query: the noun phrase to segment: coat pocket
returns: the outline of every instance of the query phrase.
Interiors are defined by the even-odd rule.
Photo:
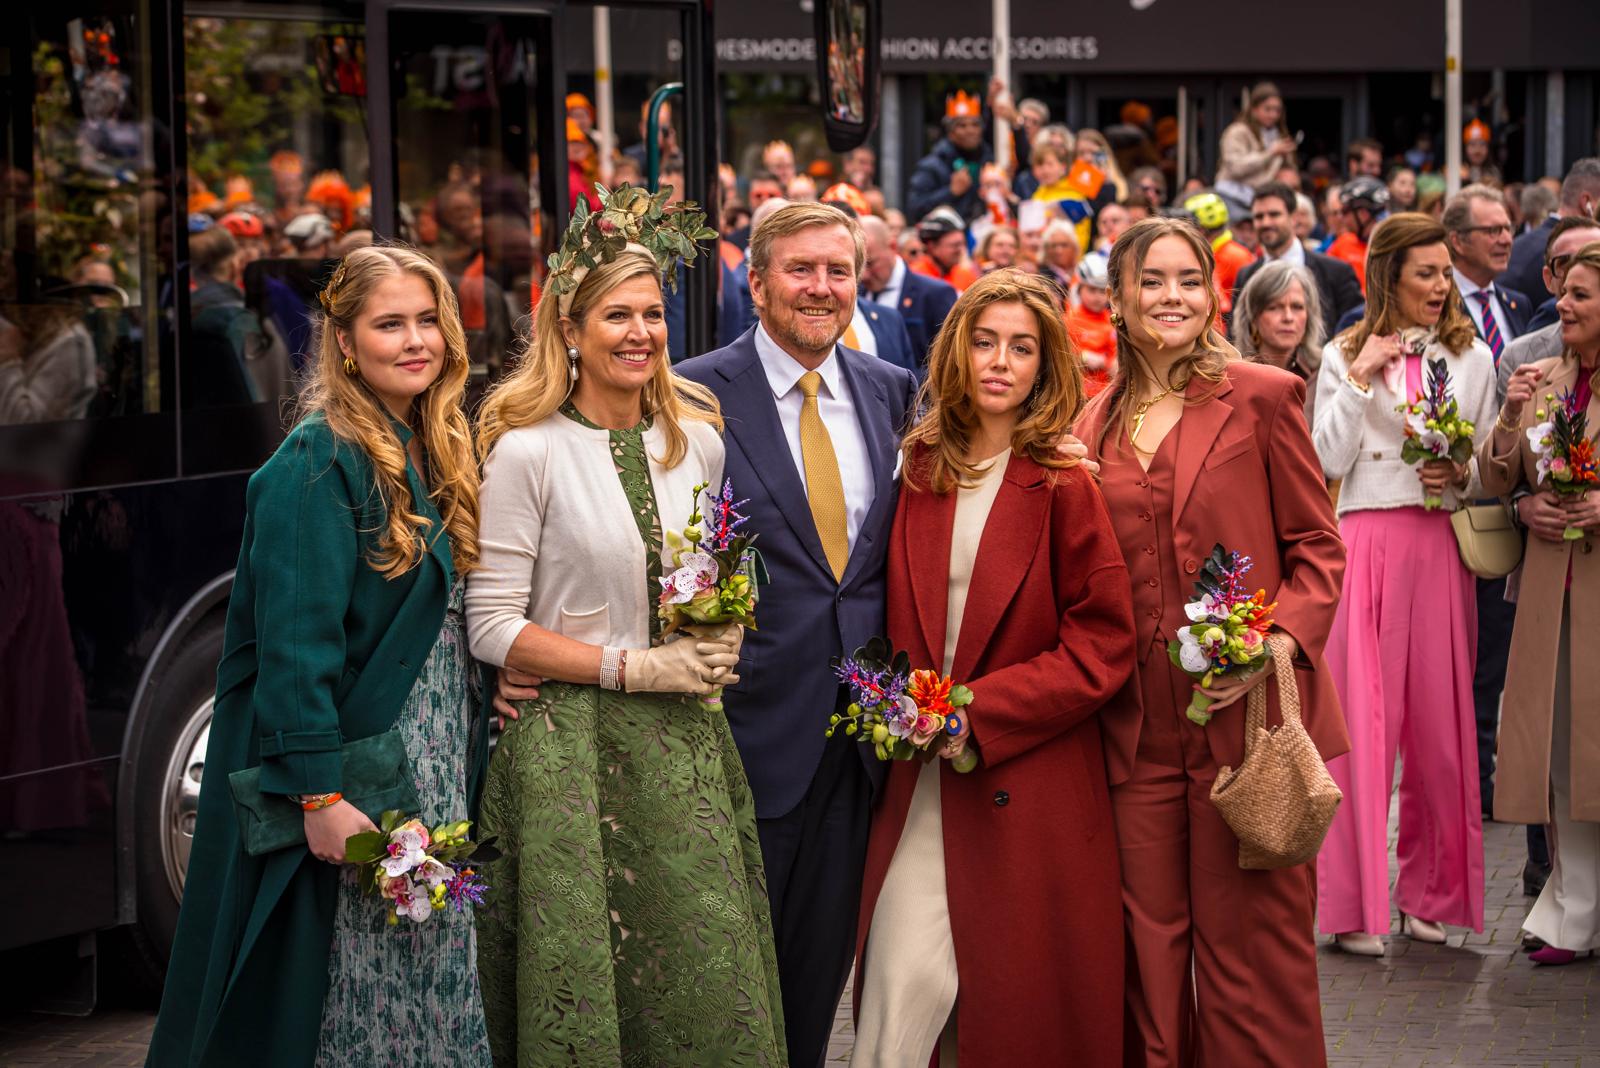
[[[1204,469],[1211,470],[1257,451],[1254,435],[1247,433],[1242,436],[1229,442],[1219,444],[1206,459],[1203,465]]]
[[[609,638],[609,602],[596,608],[577,611],[571,610],[564,606],[560,607],[560,633],[575,640],[595,645],[605,645]]]

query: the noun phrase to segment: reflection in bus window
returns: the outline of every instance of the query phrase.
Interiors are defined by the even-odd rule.
[[[9,69],[33,76],[7,79],[3,86],[0,228],[0,425],[61,422],[156,411],[161,403],[159,366],[147,326],[155,297],[152,244],[167,206],[154,183],[143,66],[129,48],[137,39],[133,16],[64,19],[35,15],[34,33],[14,33],[4,48]]]
[[[188,200],[191,277],[191,342],[183,363],[186,409],[273,403],[290,393],[309,346],[316,293],[328,276],[325,262],[371,239],[371,199],[367,142],[364,28],[358,24],[302,19],[191,17],[184,21],[189,178]]]

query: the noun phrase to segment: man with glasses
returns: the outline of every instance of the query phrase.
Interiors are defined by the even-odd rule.
[[[1512,245],[1512,226],[1501,192],[1485,185],[1468,185],[1447,202],[1441,220],[1446,230],[1456,286],[1480,337],[1490,349],[1498,369],[1508,344],[1525,332],[1532,307],[1528,296],[1497,285],[1494,278],[1506,269]],[[1494,749],[1515,608],[1506,600],[1506,579],[1478,579],[1477,584],[1477,658],[1474,677],[1474,698],[1479,760],[1480,798],[1485,819],[1492,818]],[[1548,872],[1548,856],[1541,830],[1529,829],[1529,860],[1524,870],[1524,890],[1537,892]]]
[[[1498,280],[1500,284],[1538,298],[1542,290],[1541,268],[1545,266],[1549,241],[1552,230],[1558,220],[1571,218],[1591,219],[1600,205],[1600,158],[1588,157],[1575,162],[1562,182],[1556,211],[1540,225],[1517,237],[1512,246],[1509,264]],[[1552,299],[1536,311],[1531,327],[1535,329],[1556,321]]]
[[[1148,202],[1152,212],[1165,206],[1167,202],[1167,184],[1163,172],[1158,168],[1151,166],[1137,168],[1130,176],[1136,192]]]

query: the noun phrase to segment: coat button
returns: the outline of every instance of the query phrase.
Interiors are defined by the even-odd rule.
[[[1149,617],[1153,619],[1159,619],[1161,615],[1161,610],[1157,608],[1153,608],[1148,611]]]
[[[1184,568],[1186,573],[1191,575],[1196,573],[1198,569],[1197,561],[1190,559],[1185,562]]]
[[[1159,585],[1158,580],[1154,578],[1146,579],[1146,585],[1151,588],[1157,588]]]
[[[1007,791],[1003,790],[997,790],[994,795],[994,801],[997,807],[1005,807],[1009,802],[1009,795]]]
[[[1157,551],[1155,546],[1146,546],[1143,551],[1148,555],[1154,555]]]

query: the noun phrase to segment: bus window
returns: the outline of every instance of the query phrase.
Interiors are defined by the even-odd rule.
[[[140,30],[132,13],[70,19],[31,7],[0,47],[11,76],[0,87],[0,382],[0,495],[118,481],[171,463],[171,429],[152,417],[170,406],[157,341],[167,324],[158,311],[164,287],[162,244],[170,250],[170,208],[157,177],[146,58],[137,49]]]
[[[474,395],[503,372],[537,301],[557,223],[553,171],[540,158],[541,136],[550,139],[540,116],[552,113],[537,74],[541,63],[549,64],[549,19],[543,17],[401,10],[391,13],[390,36],[397,208],[401,233],[439,263],[456,290],[466,332]]]
[[[365,32],[361,24],[346,22],[347,9],[330,4],[296,6],[288,18],[263,8],[238,8],[239,14],[191,16],[184,19],[187,192],[188,329],[180,345],[185,473],[252,469],[275,448],[313,345],[313,312],[336,258],[349,248],[372,241],[365,83]]]

